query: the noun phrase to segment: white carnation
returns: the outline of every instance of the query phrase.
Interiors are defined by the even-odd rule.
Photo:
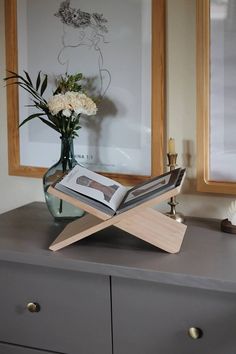
[[[80,93],[78,93],[78,95],[79,103],[77,107],[75,107],[75,111],[77,111],[81,110],[82,115],[83,114],[90,115],[95,115],[97,111],[97,107],[93,100],[89,98],[89,97],[84,94]]]
[[[71,115],[71,111],[68,109],[64,109],[62,112],[62,114],[66,117],[70,117]]]
[[[96,114],[97,110],[96,104],[87,96],[85,94],[71,91],[69,91],[64,94],[58,94],[49,99],[48,103],[48,107],[50,111],[53,115],[55,115],[62,111],[63,115],[67,117],[70,117],[72,111],[73,111],[77,114],[94,115]]]
[[[61,111],[65,109],[67,109],[65,100],[65,96],[62,94],[58,94],[51,97],[48,102],[48,107],[53,116],[54,115],[58,114]]]

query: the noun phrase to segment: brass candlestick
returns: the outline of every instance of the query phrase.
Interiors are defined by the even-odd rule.
[[[175,196],[173,197],[171,197],[169,203],[168,201],[169,206],[170,204],[171,210],[164,215],[166,215],[171,218],[179,222],[184,222],[184,215],[181,213],[176,212],[176,207],[179,203],[177,201]],[[167,153],[168,162],[168,166],[170,170],[171,171],[175,169],[177,165],[176,163],[178,154],[176,153]]]

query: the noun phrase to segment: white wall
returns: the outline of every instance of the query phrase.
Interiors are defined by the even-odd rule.
[[[196,172],[195,168],[196,152],[196,114],[195,110],[196,100],[195,41],[195,0],[167,0],[167,11],[168,15],[167,20],[167,137],[174,137],[176,140],[176,148],[179,154],[178,164],[188,167],[188,178],[185,183],[184,192],[178,199],[180,203],[177,209],[187,215],[219,218],[225,218],[227,209],[233,197],[219,195],[201,194],[196,192],[195,185],[195,178]],[[0,213],[33,201],[43,200],[42,181],[38,179],[8,176],[7,135],[6,102],[6,94],[4,85],[0,84],[0,121]],[[4,0],[0,0],[0,80],[5,76],[4,20]],[[168,210],[168,206],[165,203],[161,205],[161,210]]]

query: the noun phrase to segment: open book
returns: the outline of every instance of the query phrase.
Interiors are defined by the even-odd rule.
[[[137,185],[132,188],[128,188],[111,179],[89,170],[79,165],[77,165],[66,175],[58,182],[54,186],[54,188],[74,198],[110,215],[118,214],[136,206],[142,203],[166,192],[180,185],[185,173],[184,169],[179,168],[156,177],[151,178],[144,182]]]

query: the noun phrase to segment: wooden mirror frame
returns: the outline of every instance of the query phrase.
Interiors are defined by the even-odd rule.
[[[210,136],[210,59],[210,0],[197,0],[197,7],[196,28],[197,34],[196,39],[197,49],[197,76],[196,74],[197,82],[197,190],[201,192],[221,193],[228,194],[236,194],[236,183],[232,182],[218,181],[210,180],[209,168],[210,156],[209,152]]]
[[[151,176],[143,176],[109,173],[105,173],[109,177],[118,180],[122,183],[126,184],[133,185],[152,176],[161,174],[163,171],[163,157],[164,135],[165,107],[165,16],[166,0],[152,0],[152,120],[151,167]],[[25,166],[20,164],[19,139],[19,108],[18,87],[14,85],[7,87],[8,134],[8,149],[9,171],[10,175],[37,177],[42,177],[47,168]],[[6,70],[18,72],[17,33],[17,13],[16,0],[5,0],[6,56]]]

